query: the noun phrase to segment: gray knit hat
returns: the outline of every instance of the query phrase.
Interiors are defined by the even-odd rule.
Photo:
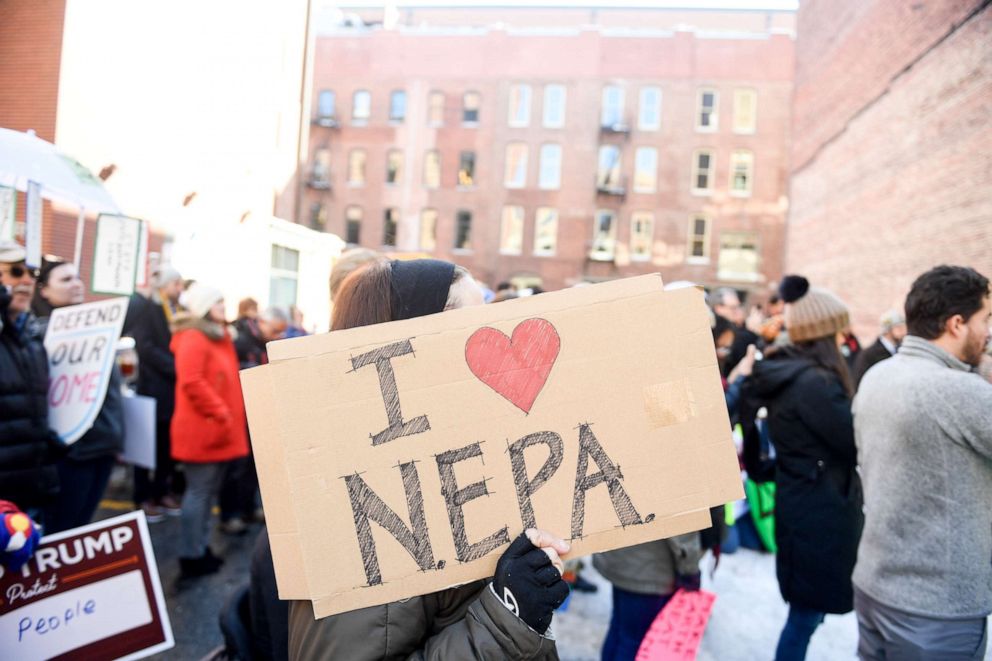
[[[838,297],[828,290],[819,288],[810,288],[808,281],[800,276],[788,276],[784,279],[781,289],[782,297],[786,302],[784,317],[789,338],[794,343],[804,342],[832,336],[847,329],[850,324],[849,309]]]

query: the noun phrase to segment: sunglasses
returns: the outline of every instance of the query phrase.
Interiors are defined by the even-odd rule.
[[[29,274],[33,279],[37,280],[40,273],[40,269],[27,267],[23,264],[14,264],[9,266],[9,273],[14,278],[20,278],[27,274]]]

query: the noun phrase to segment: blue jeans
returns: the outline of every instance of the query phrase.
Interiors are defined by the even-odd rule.
[[[824,621],[825,613],[795,605],[791,605],[786,623],[781,633],[776,652],[775,661],[804,661],[810,638],[816,629]]]
[[[613,585],[613,608],[610,624],[603,646],[601,657],[602,661],[633,661],[644,636],[658,614],[671,598],[672,594],[664,595],[642,594],[625,591]]]

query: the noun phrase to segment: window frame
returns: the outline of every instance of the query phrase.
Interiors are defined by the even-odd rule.
[[[715,167],[714,149],[708,148],[699,148],[692,151],[692,170],[690,186],[691,194],[697,196],[711,196],[714,191]],[[703,154],[709,155],[709,165],[706,169],[708,188],[698,188],[697,186],[700,171],[699,162],[699,156]]]
[[[635,163],[633,184],[632,188],[635,193],[652,194],[658,192],[658,178],[659,156],[658,149],[655,147],[643,145],[635,148]],[[638,176],[640,172],[640,153],[653,153],[654,157],[653,164],[653,173],[651,177],[651,184],[650,188],[645,188],[638,186]]]
[[[504,152],[504,187],[508,189],[523,189],[527,187],[527,180],[529,160],[529,144],[519,141],[512,141],[507,143]],[[516,169],[511,173],[511,149],[520,148],[521,158],[518,160]],[[522,175],[521,179],[518,183],[516,179],[510,180],[511,174],[515,176],[518,173]]]
[[[407,92],[403,89],[395,89],[390,92],[389,105],[389,115],[388,119],[391,124],[400,124],[405,121],[407,108]],[[394,114],[396,109],[396,98],[402,98],[402,113],[399,115]]]
[[[662,122],[663,94],[661,86],[646,86],[641,88],[639,92],[638,117],[638,130],[645,131],[660,131]],[[656,123],[653,125],[644,123],[645,95],[649,92],[657,92]]]
[[[523,206],[519,205],[503,205],[500,218],[499,249],[499,254],[509,256],[519,256],[523,254],[523,248],[525,224],[525,210]],[[508,234],[508,229],[513,229],[517,241],[518,247],[514,249],[507,247],[506,241]],[[508,219],[512,221],[516,226],[515,228],[508,228]]]
[[[435,190],[440,188],[442,183],[442,178],[441,155],[439,150],[435,149],[428,149],[424,155],[422,177],[422,183],[424,187],[429,190]],[[429,162],[433,154],[436,165],[436,181],[432,186],[428,179],[428,174],[430,171]]]
[[[612,84],[604,86],[601,93],[600,126],[606,129],[612,129],[615,127],[624,125],[625,101],[626,94],[623,86]],[[607,101],[608,93],[612,90],[616,90],[618,102],[617,115],[616,121],[612,122],[607,122],[607,111],[608,105]]]
[[[368,157],[367,150],[363,148],[353,148],[348,153],[348,161],[347,182],[348,186],[357,188],[366,186],[367,178]],[[353,160],[357,156],[361,155],[361,180],[354,180],[352,176],[355,170]]]
[[[292,305],[297,304],[299,300],[300,288],[300,279],[301,251],[291,247],[275,243],[272,243],[270,253],[269,286],[269,298],[274,301],[278,297],[274,296],[273,285],[275,281],[279,280],[292,281],[293,285],[293,300]],[[296,270],[280,267],[275,265],[277,252],[279,250],[295,255],[296,265]],[[282,304],[281,300],[273,303],[276,304]]]
[[[589,253],[589,259],[596,261],[614,261],[616,257],[618,213],[613,209],[595,209],[593,220],[593,230],[592,243]],[[597,240],[599,236],[600,218],[603,214],[608,214],[611,218],[610,230],[608,238],[611,243],[609,251],[597,249]]]
[[[385,207],[383,215],[383,230],[381,244],[383,248],[390,248],[395,249],[398,244],[398,231],[400,223],[400,212],[398,207]],[[387,229],[392,222],[393,243],[387,242],[388,233]]]
[[[751,197],[753,193],[755,165],[755,156],[753,151],[745,149],[736,149],[731,153],[730,164],[730,170],[728,186],[729,193],[732,197],[745,198]],[[747,165],[746,178],[746,190],[741,190],[736,188],[735,183],[737,171],[737,161],[738,157],[744,157]]]
[[[719,129],[719,91],[713,87],[702,87],[697,90],[696,108],[695,119],[694,123],[696,132],[705,133],[716,133]],[[703,113],[703,98],[705,94],[713,94],[713,100],[712,110],[709,116],[710,122],[710,126],[703,126],[701,122]]]
[[[428,207],[421,210],[419,218],[419,223],[418,246],[421,251],[430,252],[436,251],[437,247],[437,222],[439,217],[439,213],[437,209],[433,207]],[[431,213],[433,217],[430,226],[430,230],[431,238],[430,245],[425,245],[424,239],[425,231],[425,222]]]
[[[463,189],[472,189],[477,186],[476,179],[476,167],[477,163],[476,152],[473,150],[461,150],[459,153],[459,165],[456,178],[456,188]],[[471,160],[470,182],[466,183],[462,183],[462,173],[464,170],[463,165],[465,161],[465,155],[471,155]]]
[[[386,169],[385,184],[391,187],[401,185],[403,180],[405,165],[405,155],[403,151],[399,149],[388,149],[386,155]],[[392,159],[395,157],[399,158],[394,177],[390,182],[390,172],[393,171],[392,164]]]
[[[511,128],[525,128],[530,126],[532,105],[532,89],[529,84],[517,83],[510,86],[508,98],[507,126]],[[518,117],[518,111],[523,111],[522,117]]]
[[[554,257],[557,253],[557,245],[558,231],[560,220],[560,215],[557,207],[541,206],[536,208],[534,218],[534,242],[532,248],[532,255],[538,257]],[[539,249],[539,232],[541,225],[540,221],[542,212],[547,212],[553,215],[554,221],[553,225],[554,229],[553,235],[552,246],[550,250]]]
[[[542,106],[542,127],[557,129],[564,128],[566,121],[567,97],[567,89],[564,84],[552,83],[544,86]],[[561,96],[561,100],[559,112],[560,117],[558,122],[553,121],[549,122],[549,112],[548,110],[551,105],[549,101],[550,96],[550,92],[560,90]]]
[[[707,214],[701,213],[694,213],[689,215],[689,224],[687,236],[687,242],[686,263],[693,265],[705,265],[710,263],[711,259],[711,242],[712,220]],[[705,222],[701,242],[703,249],[703,255],[697,256],[693,254],[693,247],[696,242],[698,236],[695,225],[698,220]]]
[[[542,144],[539,150],[539,159],[538,188],[541,190],[560,190],[562,178],[563,152],[561,144],[557,143],[548,142]],[[552,149],[557,151],[557,161],[554,179],[552,182],[545,182],[546,149]]]
[[[471,210],[465,209],[457,209],[455,215],[455,222],[454,245],[452,252],[456,254],[467,254],[473,252],[472,243],[472,214]],[[466,236],[466,241],[467,247],[459,247],[459,240],[462,229],[462,220],[463,216],[468,218]]]
[[[331,89],[322,89],[318,92],[316,116],[318,120],[323,119],[334,119],[336,116],[336,93]],[[328,94],[331,100],[330,105],[330,113],[322,113],[322,99],[326,97],[324,96]]]
[[[630,216],[630,225],[629,254],[632,262],[650,262],[653,256],[655,223],[655,215],[652,211],[633,211]],[[647,253],[643,255],[636,253],[634,249],[635,223],[639,220],[646,220],[649,230],[647,233]]]
[[[370,121],[372,112],[372,99],[371,92],[366,89],[358,89],[353,92],[352,96],[351,123],[356,126],[364,126]],[[366,115],[360,115],[356,114],[359,107],[358,101],[359,95],[363,95],[367,100]]]
[[[717,279],[735,282],[759,282],[761,278],[761,246],[760,235],[757,231],[735,230],[729,230],[720,232],[719,253],[717,259]],[[724,239],[735,235],[748,238],[753,246],[755,262],[753,272],[727,270],[721,266],[721,259],[724,252]],[[744,241],[739,242],[742,246]],[[738,245],[737,250],[741,249]]]
[[[596,183],[599,190],[618,189],[623,189],[622,161],[623,153],[619,145],[611,144],[601,144],[597,153]],[[602,170],[603,164],[603,153],[609,150],[616,151],[616,158],[611,166],[606,171]],[[609,177],[603,177],[604,172],[612,173],[615,169],[616,173],[616,181],[612,186],[608,185]]]
[[[429,127],[442,127],[444,124],[444,115],[446,100],[446,96],[444,92],[439,90],[433,90],[428,93],[428,102],[427,123]],[[432,115],[435,109],[433,101],[440,97],[439,118],[435,119]]]
[[[481,94],[474,90],[468,90],[463,93],[462,102],[462,126],[469,127],[475,127],[479,126],[481,105]],[[470,111],[468,107],[468,100],[470,96],[474,96],[476,103],[476,107]],[[475,119],[467,119],[465,115],[469,112],[475,112]]]
[[[758,96],[757,91],[753,88],[736,88],[734,91],[733,104],[733,119],[732,126],[734,134],[751,135],[756,134]],[[739,122],[740,112],[740,97],[747,94],[751,97],[750,124],[747,126],[741,126]]]
[[[364,211],[362,207],[358,205],[349,205],[345,207],[345,242],[349,245],[360,245],[361,233],[361,228],[364,217]],[[358,239],[354,242],[349,241],[351,226],[355,226],[355,238]],[[357,212],[356,216],[352,217],[351,211]]]

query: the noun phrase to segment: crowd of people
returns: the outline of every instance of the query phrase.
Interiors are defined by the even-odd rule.
[[[988,278],[967,267],[939,266],[916,277],[903,308],[881,314],[878,340],[863,350],[852,332],[849,309],[839,297],[795,274],[744,302],[736,289],[718,288],[708,293],[713,339],[748,499],[712,510],[712,529],[595,555],[591,564],[611,584],[612,613],[602,650],[603,660],[633,659],[650,624],[678,590],[699,590],[703,554],[733,553],[739,546],[774,552],[780,593],[790,607],[773,656],[780,660],[804,659],[811,637],[827,615],[857,611],[861,659],[983,659],[988,617],[992,609],[992,393],[989,347],[990,291]],[[164,264],[153,272],[151,292],[131,297],[123,333],[133,338],[139,361],[136,392],[156,400],[156,467],[133,469],[134,504],[154,523],[169,515],[180,516],[180,575],[189,581],[218,571],[224,561],[210,547],[215,502],[223,534],[244,534],[252,521],[264,522],[238,371],[267,363],[266,342],[305,334],[299,311],[240,301],[237,321],[228,324],[224,294],[206,283],[184,281],[176,270]],[[280,602],[265,529],[255,543],[239,634],[225,630],[229,655],[235,658],[426,658],[447,659],[558,658],[551,620],[571,589],[591,589],[567,556],[570,544],[552,531],[527,529],[502,552],[494,577],[427,595],[315,620],[309,601]],[[42,339],[51,310],[83,302],[84,288],[73,263],[48,257],[39,271],[27,267],[21,246],[2,243],[0,254],[0,512],[8,524],[28,533],[0,548],[1,562],[12,567],[25,560],[40,535],[89,523],[95,514],[124,439],[121,376],[116,369],[93,428],[66,449],[47,424],[48,363]],[[372,251],[356,248],[338,259],[331,275],[332,332],[536,294],[541,290],[516,291],[506,282],[487,292],[463,267],[437,260],[394,261]]]

